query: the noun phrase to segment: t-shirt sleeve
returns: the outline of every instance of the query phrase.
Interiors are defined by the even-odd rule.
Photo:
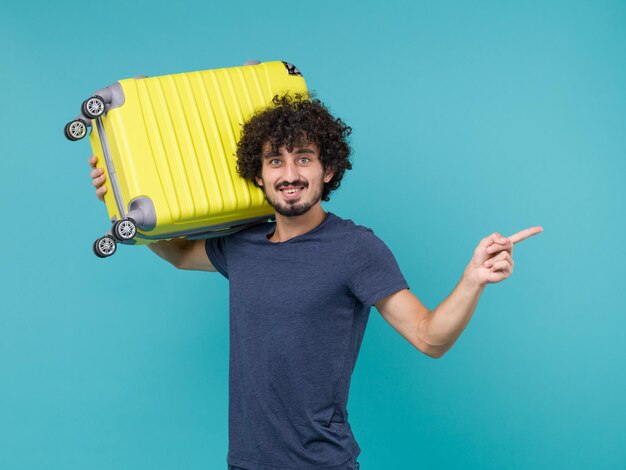
[[[365,229],[358,236],[354,248],[352,269],[349,287],[357,299],[365,305],[373,305],[380,300],[400,290],[407,289],[408,285],[398,266],[394,256],[384,242],[369,229]]]
[[[227,245],[227,241],[228,237],[216,237],[206,239],[205,244],[205,249],[208,257],[211,263],[217,270],[221,274],[228,279]]]

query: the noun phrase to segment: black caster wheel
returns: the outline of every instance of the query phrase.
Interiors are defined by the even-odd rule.
[[[87,124],[81,119],[76,119],[66,124],[64,129],[64,133],[66,138],[72,141],[76,141],[81,139],[85,137],[87,133]]]
[[[134,220],[130,218],[124,218],[126,219],[116,221],[113,226],[113,234],[118,240],[123,241],[131,240],[135,236],[136,232],[136,224]]]
[[[287,62],[283,61],[283,63],[286,68],[289,75],[302,76],[301,72],[300,72],[296,66]]]
[[[113,237],[109,235],[105,235],[104,237],[99,238],[94,242],[93,247],[94,252],[98,257],[103,258],[109,257],[115,253],[117,245]]]
[[[93,96],[83,102],[82,106],[82,110],[83,114],[91,119],[94,119],[103,114],[105,105],[103,99],[99,96]]]

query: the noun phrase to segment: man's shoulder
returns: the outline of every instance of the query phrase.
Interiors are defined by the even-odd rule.
[[[329,212],[328,215],[332,219],[334,227],[342,232],[351,234],[356,235],[360,233],[372,233],[373,235],[373,230],[369,227],[355,223],[352,219],[345,219],[341,217]]]
[[[368,226],[358,224],[350,219],[344,219],[338,216],[333,215],[336,219],[334,224],[338,227],[335,232],[343,241],[343,243],[349,244],[354,253],[364,254],[370,252],[381,252],[389,250],[386,243],[375,233],[373,229]]]

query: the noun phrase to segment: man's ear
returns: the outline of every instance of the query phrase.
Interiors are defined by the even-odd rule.
[[[332,168],[328,168],[325,172],[324,180],[323,178],[324,183],[329,183],[332,179],[334,175],[334,171]]]
[[[255,179],[258,185],[258,186],[262,187],[263,185],[262,179],[258,176],[255,176]]]

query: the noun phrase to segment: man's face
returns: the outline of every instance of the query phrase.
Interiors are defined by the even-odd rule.
[[[285,146],[278,148],[276,152],[272,151],[270,143],[265,144],[262,154],[262,170],[261,177],[257,177],[256,181],[264,190],[267,201],[278,213],[284,216],[296,216],[303,215],[320,202],[323,191],[323,185],[331,180],[333,175],[332,171],[324,171],[321,163],[318,146],[314,143],[305,143],[300,147],[293,147],[292,152],[288,152]]]

